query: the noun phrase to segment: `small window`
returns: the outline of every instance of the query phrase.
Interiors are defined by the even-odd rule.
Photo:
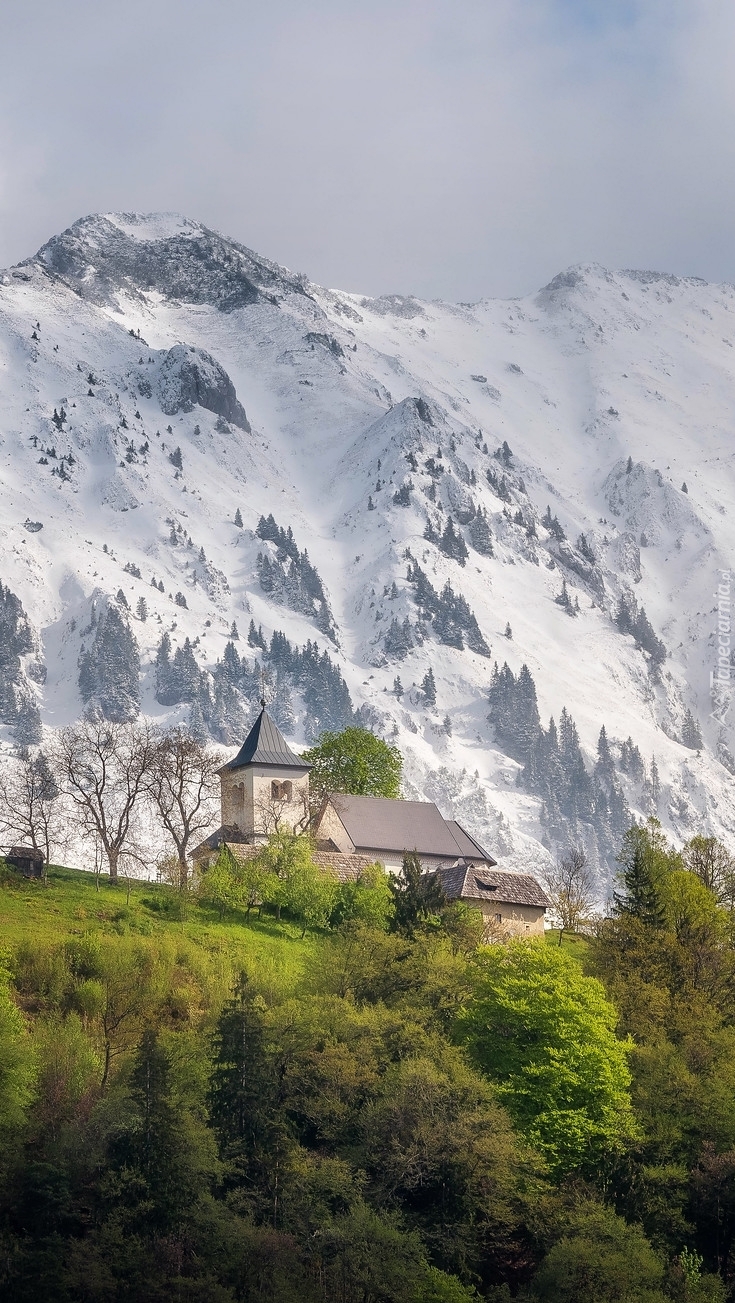
[[[280,782],[273,779],[271,786],[271,795],[273,800],[282,800],[286,802],[290,802],[292,798],[292,785],[291,781]]]
[[[498,913],[496,913],[494,917],[494,921],[497,923],[501,923],[502,921],[502,914]]]
[[[530,931],[530,926],[529,924],[525,924],[525,931],[528,932]]]

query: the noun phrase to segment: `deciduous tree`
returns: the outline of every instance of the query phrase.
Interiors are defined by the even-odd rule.
[[[175,848],[178,866],[178,888],[186,892],[189,872],[188,853],[192,841],[210,826],[217,793],[217,773],[223,758],[196,740],[186,728],[178,727],[166,732],[158,738],[152,752],[148,788],[157,813]]]
[[[304,753],[304,759],[312,765],[310,785],[316,798],[320,800],[324,793],[331,790],[355,794],[395,798],[400,796],[402,758],[399,751],[366,729],[349,727],[338,733],[324,732],[316,746]]]
[[[69,798],[82,836],[93,839],[102,846],[107,859],[111,881],[116,882],[122,857],[136,859],[137,853],[134,836],[134,822],[151,775],[155,744],[151,730],[146,723],[118,723],[85,715],[77,724],[61,730],[57,736],[54,755],[56,773]]]

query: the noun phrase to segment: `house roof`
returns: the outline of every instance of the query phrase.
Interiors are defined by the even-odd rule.
[[[481,869],[469,864],[462,858],[450,866],[443,866],[434,871],[439,876],[447,898],[452,899],[496,901],[504,904],[527,905],[545,908],[549,906],[549,900],[536,879],[530,875],[508,872],[499,872],[496,868]]]
[[[7,853],[6,858],[13,857],[42,863],[46,860],[44,854],[39,850],[26,846],[12,846]]]
[[[497,863],[492,856],[457,822],[450,819],[447,824],[451,829],[454,837],[460,847],[460,851],[463,858],[468,859],[481,858],[486,861],[489,865],[493,866]]]
[[[357,881],[364,870],[374,863],[369,857],[363,855],[332,852],[317,849],[312,852],[313,861],[319,868],[330,872],[341,882]],[[225,843],[234,857],[241,860],[252,858],[261,850],[262,846],[251,843]]]
[[[329,794],[329,800],[340,818],[354,846],[359,850],[380,850],[401,853],[414,850],[421,854],[445,856],[454,860],[460,855],[494,864],[492,859],[456,822],[444,820],[437,807],[432,803],[363,796],[334,792]]]
[[[263,707],[240,750],[235,758],[223,766],[220,772],[237,769],[253,764],[286,768],[305,773],[312,767],[291,750],[277,726]]]
[[[245,841],[245,834],[235,825],[222,825],[196,846],[190,853],[192,858],[195,859],[212,851],[218,850],[224,843]]]

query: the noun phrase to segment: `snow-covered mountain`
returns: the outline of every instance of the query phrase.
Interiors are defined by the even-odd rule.
[[[729,567],[735,554],[733,419],[735,401],[735,289],[646,272],[574,267],[531,298],[450,305],[394,295],[373,300],[316,285],[179,215],[110,214],[85,218],[0,277],[0,713],[8,746],[40,711],[44,727],[62,725],[104,694],[117,629],[129,626],[139,652],[142,709],[160,719],[188,718],[233,745],[266,673],[287,728],[305,743],[317,724],[360,716],[405,754],[408,789],[435,799],[446,814],[463,820],[512,866],[536,864],[565,835],[583,838],[603,859],[613,845],[626,802],[635,813],[654,810],[678,840],[699,830],[735,834],[727,685],[712,700],[710,674],[717,668],[719,636],[729,666]],[[535,684],[543,727],[565,709],[574,718],[590,779],[561,772],[577,762],[573,730],[566,713],[559,752],[548,732],[534,738],[532,691],[519,673],[525,663]],[[493,724],[488,721],[493,662],[511,669],[494,682]],[[430,666],[436,682],[436,702],[421,687]],[[268,653],[246,641],[251,619]],[[596,755],[603,724],[610,752]]]

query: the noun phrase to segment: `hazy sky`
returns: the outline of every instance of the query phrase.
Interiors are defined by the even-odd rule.
[[[248,0],[0,0],[0,267],[19,260],[83,214],[109,210],[178,210],[325,284],[370,293],[393,291],[462,300],[528,293],[570,264],[589,260],[735,281],[735,3],[726,0]]]

